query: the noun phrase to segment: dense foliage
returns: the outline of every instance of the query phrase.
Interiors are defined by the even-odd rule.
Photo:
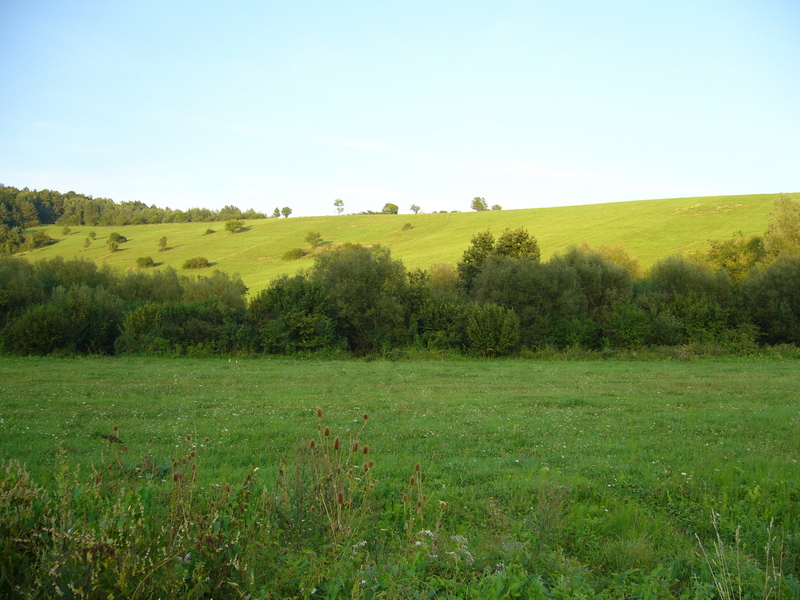
[[[116,202],[106,198],[97,198],[73,192],[61,193],[56,191],[20,189],[0,184],[0,254],[9,254],[17,251],[31,249],[52,243],[52,239],[41,231],[29,232],[25,231],[40,225],[57,224],[67,227],[79,225],[100,226],[118,226],[143,224],[224,221],[243,219],[264,219],[266,214],[250,209],[244,211],[230,205],[218,210],[192,208],[186,211],[161,208],[138,201]]]
[[[687,345],[749,353],[760,344],[800,344],[800,254],[795,253],[794,206],[778,202],[765,237],[714,242],[705,255],[667,257],[641,276],[636,263],[620,248],[575,247],[542,263],[537,240],[522,228],[505,231],[496,239],[489,230],[476,235],[457,266],[436,264],[427,271],[410,271],[384,247],[348,243],[316,251],[313,267],[291,278],[280,278],[248,303],[243,281],[216,271],[209,277],[178,276],[173,269],[147,271],[153,261],[144,256],[137,271],[118,273],[85,260],[48,259],[32,265],[20,259],[0,258],[0,346],[6,353],[29,354],[72,353],[280,353],[347,350],[356,354],[390,353],[405,349],[457,352],[493,356],[551,348],[618,349]],[[184,269],[209,267],[207,259],[187,259]],[[125,237],[114,232],[115,243],[125,243]]]

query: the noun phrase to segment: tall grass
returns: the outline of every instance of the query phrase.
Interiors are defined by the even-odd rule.
[[[6,571],[32,596],[55,597],[70,586],[128,597],[189,596],[202,597],[498,597],[717,598],[721,580],[734,597],[740,597],[798,598],[800,564],[796,360],[770,359],[711,359],[688,361],[357,361],[86,359],[0,359],[0,455],[5,461],[0,503]]]

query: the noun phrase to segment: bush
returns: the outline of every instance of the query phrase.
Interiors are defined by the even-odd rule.
[[[203,235],[209,235],[215,233],[215,230],[211,229],[212,228],[207,228]]]
[[[282,255],[282,260],[287,261],[296,260],[304,257],[308,253],[304,249],[300,248],[294,248],[289,250]]]
[[[226,231],[228,231],[232,233],[236,233],[240,231],[244,228],[244,222],[234,219],[232,219],[225,222],[225,227]]]
[[[228,308],[217,299],[200,302],[169,302],[161,304],[147,303],[136,308],[125,317],[122,333],[117,341],[116,347],[118,352],[131,353],[184,354],[219,354],[250,350],[253,332],[244,325],[244,311]]]
[[[155,263],[152,257],[140,257],[136,259],[136,264],[138,268],[142,269],[155,267]]]
[[[347,339],[351,349],[358,351],[367,351],[404,342],[408,331],[406,323],[409,284],[406,269],[400,260],[392,259],[388,249],[377,246],[366,248],[358,244],[346,244],[318,254],[309,276],[310,281],[322,287],[331,299],[340,318],[340,331]]]
[[[209,261],[203,257],[196,257],[185,260],[181,267],[184,269],[195,269],[208,268],[210,265]]]
[[[485,356],[495,356],[507,354],[519,344],[519,319],[512,311],[494,304],[486,304],[474,308],[468,322],[467,333],[471,348],[476,352]]]
[[[43,355],[54,353],[112,354],[122,321],[121,300],[101,287],[91,288],[85,285],[79,285],[66,289],[61,287],[54,290],[51,302],[32,306],[6,326],[2,333],[2,347],[5,352],[26,355],[30,354]]]
[[[298,275],[291,278],[284,276],[275,280],[252,300],[248,308],[248,319],[257,331],[261,348],[270,353],[287,354],[335,347],[339,345],[336,330],[335,312],[332,303],[321,287]]]
[[[779,259],[765,268],[755,268],[743,282],[742,289],[747,309],[755,324],[759,327],[761,334],[761,341],[771,344],[790,343],[800,345],[800,256],[792,256]]]
[[[115,242],[119,245],[128,241],[126,237],[116,232],[111,232],[108,237],[108,242]]]

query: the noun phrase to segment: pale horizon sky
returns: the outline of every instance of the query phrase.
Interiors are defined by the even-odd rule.
[[[342,198],[346,213],[381,209],[386,202],[397,204],[403,214],[415,203],[425,212],[468,209],[475,195],[508,209],[675,197],[800,191],[800,4],[794,0],[666,1],[415,1],[392,3],[369,1],[80,1],[6,0],[0,4],[0,74],[7,88],[0,98],[0,184],[68,191],[174,208],[238,206],[270,213],[276,207],[291,206],[294,216],[335,214],[334,199]]]

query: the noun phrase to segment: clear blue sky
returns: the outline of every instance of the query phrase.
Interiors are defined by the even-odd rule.
[[[474,195],[507,209],[685,196],[800,191],[800,4],[797,0],[413,1],[339,1],[5,0],[0,5],[0,182],[17,187],[50,188],[176,208],[238,206],[271,212],[274,207],[292,206],[293,216],[334,214],[333,200],[343,198],[346,212],[380,209],[389,201],[405,212],[415,203],[425,210],[467,210]]]

